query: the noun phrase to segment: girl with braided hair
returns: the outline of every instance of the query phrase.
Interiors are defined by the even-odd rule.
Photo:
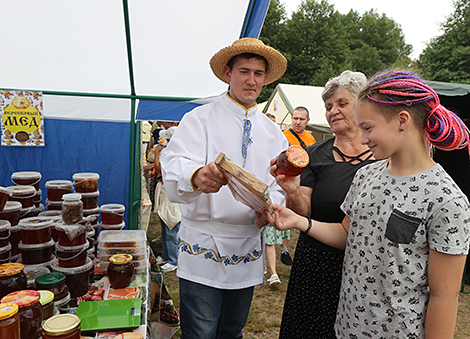
[[[341,208],[346,215],[341,223],[322,223],[302,217],[285,207],[273,205],[276,213],[265,212],[270,224],[281,230],[296,228],[308,235],[334,247],[345,248],[340,299],[337,312],[335,330],[338,338],[453,338],[458,304],[459,289],[470,241],[470,209],[468,200],[444,169],[430,158],[431,145],[446,150],[469,148],[469,130],[459,118],[440,104],[438,96],[427,84],[412,73],[392,70],[376,76],[360,94],[355,106],[355,120],[362,132],[361,142],[369,147],[376,159],[382,160],[363,167],[357,171]],[[273,175],[276,168],[274,163],[270,169]],[[283,181],[283,176],[277,176],[276,180]]]

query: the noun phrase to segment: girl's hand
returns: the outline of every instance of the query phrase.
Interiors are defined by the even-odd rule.
[[[273,226],[277,229],[282,231],[291,229],[296,228],[304,232],[308,225],[307,219],[297,214],[288,208],[281,206],[282,205],[273,204],[272,206],[275,212],[264,211],[267,221]]]

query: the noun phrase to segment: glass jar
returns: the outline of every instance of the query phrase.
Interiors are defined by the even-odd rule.
[[[16,172],[12,173],[11,178],[12,182],[16,185],[30,185],[34,186],[37,191],[39,188],[39,184],[42,177],[41,173],[39,172],[30,171],[26,171],[24,172]]]
[[[80,339],[81,333],[81,319],[77,315],[73,314],[61,314],[52,317],[43,323],[42,328],[43,328],[42,339]]]
[[[3,209],[10,196],[12,195],[12,191],[10,189],[3,187],[0,186],[0,212],[4,210]]]
[[[21,213],[22,205],[20,202],[16,201],[8,201],[5,205],[4,209],[0,213],[0,219],[4,220],[8,220],[10,222],[11,226],[15,226],[18,225],[20,219]]]
[[[18,305],[11,303],[0,303],[0,338],[11,339],[20,339],[20,316],[18,312],[19,310]]]
[[[40,299],[40,293],[35,290],[21,290],[10,293],[1,299],[1,303],[13,303],[19,306],[20,328],[21,339],[40,339],[42,330],[41,325],[42,307],[39,301]]]
[[[47,262],[51,260],[54,248],[54,241],[51,239],[48,243],[31,245],[23,244],[21,240],[17,247],[21,250],[22,262],[23,264],[32,265],[39,264]]]
[[[4,247],[8,245],[9,243],[10,233],[11,223],[7,220],[0,220],[0,247]]]
[[[64,223],[70,225],[75,224],[83,219],[83,202],[79,199],[81,199],[81,194],[75,193],[71,193],[69,194],[64,194],[62,197],[63,201],[62,204],[62,219]]]
[[[39,288],[37,288],[35,283],[35,279],[41,275],[49,273],[50,271],[46,266],[42,265],[26,265],[24,268],[24,272],[26,276],[27,280],[27,285],[26,289],[32,289],[36,290]]]
[[[21,231],[22,243],[28,245],[37,244],[41,244],[49,242],[52,238],[51,233],[51,229],[54,222],[51,218],[39,217],[33,217],[20,220],[18,225]]]
[[[276,163],[277,167],[276,171],[276,175],[285,175],[285,180],[296,176],[302,173],[302,172],[309,162],[309,157],[306,151],[301,147],[297,145],[290,145],[288,149],[280,153]]]
[[[109,257],[109,265],[107,271],[108,279],[109,277],[110,284],[113,288],[118,289],[128,287],[132,280],[134,276],[134,266],[132,262],[132,255],[126,254],[117,254]]]
[[[98,207],[98,198],[100,194],[99,190],[94,192],[86,193],[80,193],[81,195],[81,199],[83,203],[83,209],[87,210],[94,209]]]
[[[47,197],[49,201],[62,201],[62,197],[64,194],[68,194],[72,192],[73,185],[72,181],[68,180],[50,180],[45,183],[45,186],[47,190]]]
[[[66,277],[63,273],[57,272],[51,272],[38,276],[35,281],[37,289],[51,291],[54,295],[54,301],[59,301],[66,297],[68,291],[68,287],[66,284]]]
[[[98,173],[75,173],[72,178],[73,178],[74,182],[75,190],[76,192],[81,193],[94,192],[98,190],[98,181],[100,177]]]
[[[24,272],[24,265],[20,263],[6,263],[1,265],[0,266],[0,298],[14,291],[23,290],[27,288],[27,280],[26,276]]]
[[[121,204],[105,204],[100,207],[101,216],[103,225],[104,224],[110,225],[114,225],[121,224],[123,221],[123,217],[125,210],[125,206]]]
[[[11,186],[7,187],[12,191],[12,194],[9,199],[11,201],[17,201],[21,203],[23,209],[30,208],[34,206],[33,200],[36,194],[36,188],[33,186],[21,185],[17,186]]]
[[[54,295],[51,291],[45,290],[37,290],[40,294],[40,302],[42,307],[42,311],[41,322],[46,320],[50,318],[54,315]]]

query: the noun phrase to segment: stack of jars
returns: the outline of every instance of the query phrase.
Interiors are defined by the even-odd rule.
[[[10,261],[11,255],[11,245],[9,241],[10,239],[10,233],[11,225],[9,221],[7,220],[0,220],[0,264],[6,263]]]
[[[17,226],[21,218],[21,214],[22,204],[17,201],[8,201],[5,205],[3,209],[0,213],[0,220],[5,220],[9,222],[10,226],[9,230],[10,234],[9,241],[11,245],[11,256],[10,261],[14,261],[18,259],[20,255],[20,251],[18,245],[21,239],[21,235],[20,228]]]
[[[75,173],[73,176],[75,191],[76,193],[80,193],[83,204],[84,215],[89,215],[92,211],[98,209],[98,198],[100,193],[98,189],[98,181],[100,177],[98,173]]]
[[[39,185],[42,176],[40,172],[29,171],[25,172],[15,172],[11,174],[11,179],[15,186],[7,187],[12,190],[12,194],[9,199],[11,201],[18,201],[22,203],[21,217],[26,217],[37,216],[40,211],[44,210],[44,206],[40,203],[42,198],[42,192]]]
[[[18,226],[21,232],[21,240],[18,245],[21,252],[21,260],[24,265],[36,265],[40,264],[46,266],[50,265],[54,258],[53,254],[55,242],[52,238],[52,229],[55,223],[53,219],[46,217],[39,216],[37,217],[33,217],[22,219],[19,222]]]

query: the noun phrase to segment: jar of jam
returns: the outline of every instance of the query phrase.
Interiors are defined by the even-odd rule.
[[[68,180],[50,180],[45,183],[45,186],[47,190],[47,197],[49,201],[62,201],[62,197],[64,194],[68,194],[72,192],[73,185],[72,181]]]
[[[75,173],[72,178],[73,178],[74,182],[75,190],[76,192],[81,193],[94,192],[98,190],[98,181],[100,177],[98,173]]]
[[[81,199],[81,194],[75,193],[69,193],[62,196],[63,201],[62,204],[62,219],[64,223],[70,225],[75,224],[83,219],[83,202],[79,199]]]
[[[11,244],[9,243],[6,245],[8,246],[0,247],[0,264],[7,263],[10,261],[11,253]]]
[[[42,326],[43,330],[42,339],[80,339],[81,335],[81,319],[77,315],[73,314],[59,314],[48,319]]]
[[[18,186],[11,186],[7,187],[12,191],[12,195],[9,198],[10,201],[17,201],[21,203],[24,209],[33,207],[34,205],[33,203],[33,199],[36,194],[36,189],[34,186],[20,185]]]
[[[15,226],[18,225],[20,218],[20,212],[22,208],[22,204],[20,202],[16,201],[8,201],[5,205],[3,211],[0,212],[0,219],[3,220],[7,220],[10,222],[11,226]]]
[[[0,303],[0,338],[16,339],[20,339],[20,317],[18,312],[19,310],[18,305],[11,303]]]
[[[11,224],[8,220],[0,220],[0,247],[4,247],[8,245],[9,243],[10,234]]]
[[[12,182],[16,185],[30,185],[34,186],[37,191],[39,188],[39,184],[42,177],[41,173],[39,172],[30,171],[26,171],[24,172],[16,172],[12,173],[11,178]]]
[[[128,287],[132,280],[134,275],[134,266],[132,262],[133,257],[129,254],[117,254],[109,257],[109,265],[107,271],[107,273],[111,286],[116,289],[124,288]]]
[[[10,189],[3,187],[0,186],[0,212],[2,212],[5,205],[9,198],[12,194],[12,192]]]
[[[68,268],[64,267],[60,267],[58,264],[58,260],[56,259],[51,266],[52,271],[61,273],[65,274],[66,278],[66,283],[69,289],[69,292],[72,298],[76,298],[82,296],[88,292],[89,285],[90,279],[90,270],[93,269],[94,263],[91,259],[87,257],[85,265],[77,267],[72,267]]]
[[[18,246],[21,252],[22,260],[22,264],[32,265],[39,264],[47,262],[51,260],[54,249],[54,241],[51,239],[48,243],[29,245],[21,243],[21,240]]]
[[[51,229],[54,223],[52,219],[44,217],[33,217],[29,218],[21,219],[18,225],[21,231],[22,239],[22,243],[27,245],[34,244],[41,244],[49,242],[52,238],[51,233]]]
[[[100,194],[99,190],[94,192],[84,193],[80,193],[81,195],[81,199],[83,203],[83,209],[89,210],[90,209],[94,209],[98,207],[98,198]]]
[[[41,322],[46,320],[50,318],[54,315],[54,295],[51,291],[45,290],[37,290],[40,294],[40,301],[42,308],[42,313]]]
[[[125,209],[125,206],[121,204],[105,204],[100,207],[100,210],[103,224],[111,225],[115,225],[120,224],[123,222],[123,217]]]
[[[48,199],[46,199],[46,209],[49,211],[60,211],[62,215],[62,201],[51,201]]]
[[[68,291],[68,287],[66,284],[66,277],[63,273],[57,272],[49,272],[51,273],[42,274],[36,278],[35,282],[37,289],[51,291],[54,295],[54,301],[58,301],[64,299],[67,295]]]
[[[86,263],[87,253],[87,249],[89,245],[88,242],[84,244],[77,246],[61,246],[58,244],[56,244],[56,254],[58,261],[59,266],[64,267],[75,267],[84,265]]]
[[[85,244],[87,242],[86,233],[87,230],[85,226],[81,225],[66,225],[62,223],[55,224],[55,226],[57,237],[57,243],[61,246],[77,246]]]
[[[21,241],[21,231],[19,227],[20,226],[12,226],[10,229],[10,240],[9,240],[12,247],[11,250],[11,254],[12,256],[16,256],[20,254],[21,252],[18,246],[20,241]]]
[[[285,175],[285,180],[296,176],[302,173],[302,172],[309,162],[309,157],[306,151],[301,147],[297,145],[290,145],[288,149],[280,153],[276,163],[277,167],[276,171],[276,175]]]
[[[27,280],[26,276],[24,272],[24,265],[20,263],[7,263],[0,265],[0,298],[12,292],[20,290],[26,289],[27,285]]]
[[[21,339],[40,339],[42,330],[41,325],[42,307],[39,301],[40,299],[40,293],[35,290],[20,290],[8,294],[1,299],[1,303],[13,303],[19,306],[20,326],[20,335]]]

